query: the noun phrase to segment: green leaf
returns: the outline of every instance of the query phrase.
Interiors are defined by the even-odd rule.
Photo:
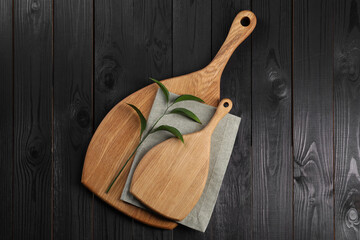
[[[160,131],[162,130],[167,131],[171,133],[176,137],[182,141],[184,143],[183,137],[179,130],[173,127],[166,125],[162,125],[158,127],[151,132],[155,132]]]
[[[198,123],[202,124],[199,118],[192,112],[191,111],[184,108],[176,108],[172,110],[171,111],[170,113],[182,115],[189,118],[190,119]]]
[[[146,119],[145,118],[139,109],[135,106],[131,104],[127,104],[135,110],[138,115],[139,116],[141,125],[140,136],[140,138],[142,134],[146,127],[147,123]]]
[[[183,95],[179,96],[179,97],[175,99],[174,103],[180,102],[183,101],[187,101],[189,100],[196,101],[204,103],[205,102],[201,99],[195,96],[191,95]]]
[[[165,96],[167,102],[169,102],[169,92],[167,88],[159,81],[155,79],[151,78],[149,79],[153,81],[161,88],[161,89],[163,93]]]

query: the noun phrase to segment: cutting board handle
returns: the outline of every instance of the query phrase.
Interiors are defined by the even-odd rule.
[[[228,61],[237,47],[251,34],[254,29],[256,25],[257,21],[255,14],[250,11],[246,10],[239,12],[233,21],[230,29],[228,34],[223,44],[218,52],[210,64],[206,67],[208,71],[214,73],[215,77],[218,77],[219,82],[224,69]]]
[[[221,100],[219,104],[215,113],[210,121],[203,131],[206,132],[210,137],[221,119],[232,109],[232,102],[230,99],[224,98],[226,99]]]

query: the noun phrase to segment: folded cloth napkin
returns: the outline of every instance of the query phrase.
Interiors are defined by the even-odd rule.
[[[239,117],[229,114],[227,114],[219,123],[213,133],[211,140],[211,144],[210,161],[208,177],[203,193],[198,202],[187,217],[178,223],[200,231],[205,232],[213,211],[227,166],[230,158],[235,140],[241,120]],[[170,109],[181,107],[188,109],[198,116],[202,124],[197,123],[183,116],[176,114],[169,114],[164,116],[157,124],[157,126],[164,125],[169,125],[178,129],[183,135],[200,130],[207,125],[215,112],[216,108],[208,105],[193,101],[184,101],[175,104]],[[121,197],[121,200],[142,208],[147,208],[139,202],[129,191],[132,177],[136,167],[139,162],[146,153],[150,149],[161,142],[173,136],[165,131],[159,131],[149,135],[138,149],[136,154]],[[161,115],[162,115],[166,108],[166,100],[163,94],[159,89],[153,104],[147,123],[147,127],[144,132],[144,135]],[[173,101],[178,95],[170,93],[170,101]]]

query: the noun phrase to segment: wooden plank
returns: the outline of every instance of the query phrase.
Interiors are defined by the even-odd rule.
[[[182,75],[199,70],[206,66],[212,59],[211,54],[211,4],[205,0],[196,1],[188,0],[183,1],[173,1],[173,30],[172,28],[173,36],[173,70],[174,76]]]
[[[360,194],[360,178],[359,174],[360,156],[359,145],[358,141],[359,135],[360,103],[358,83],[359,84],[360,51],[360,30],[359,22],[360,2],[355,0],[349,0],[345,1],[335,1],[334,32],[334,117],[335,169],[335,177],[334,181],[335,189],[335,239],[360,239],[359,226],[359,214],[360,208],[359,204]]]
[[[136,89],[128,89],[127,85],[132,81],[128,79],[135,70],[132,66],[133,59],[132,57],[134,48],[133,45],[133,5],[132,1],[100,0],[94,0],[94,37],[95,51],[94,68],[95,72],[94,93],[94,126],[97,127],[106,114],[116,103]],[[95,197],[94,206],[94,239],[132,239],[132,219],[128,217],[111,207],[101,200]]]
[[[252,107],[253,113],[252,126],[253,178],[253,239],[292,239],[292,173],[291,128],[291,43],[292,36],[291,25],[291,2],[278,0],[274,1],[254,0],[252,4],[253,10],[257,14],[258,22],[257,28],[253,35],[252,50]]]
[[[156,228],[154,228],[136,221],[134,221],[134,226],[132,234],[134,240],[146,240],[150,239],[168,240],[168,239],[172,240],[173,238],[173,230],[164,230]]]
[[[293,32],[293,129],[294,153],[294,239],[334,239],[333,176],[333,48],[333,1],[318,0],[294,1]]]
[[[12,180],[13,158],[13,50],[13,44],[12,37],[13,33],[12,28],[12,0],[4,0],[0,2],[0,80],[0,110],[1,114],[0,121],[0,203],[1,201],[0,210],[0,230],[2,239],[12,239]]]
[[[87,147],[91,138],[93,125],[92,86],[92,55],[93,45],[92,32],[93,20],[92,1],[81,0],[79,1],[54,1],[54,121],[54,196],[53,200],[54,212],[54,226],[53,239],[92,239],[92,195],[80,182],[80,177]]]
[[[14,202],[14,217],[13,221],[14,231],[14,239],[51,239],[52,210],[52,84],[52,0],[35,1],[31,2],[15,0],[14,5],[14,110],[14,186],[13,190]]]
[[[134,3],[133,15],[134,39],[133,37],[134,50],[133,55],[135,64],[129,72],[132,75],[125,81],[128,86],[128,90],[132,91],[149,84],[148,76],[159,80],[168,78],[173,75],[172,61],[173,57],[172,52],[172,21],[172,1],[146,0],[148,1],[136,0]],[[133,239],[172,239],[172,231],[168,230],[154,229],[136,221],[133,221]]]
[[[211,61],[211,4],[207,1],[196,1],[187,0],[183,1],[173,1],[173,75],[176,76],[181,75],[201,69]],[[202,239],[205,235],[201,233],[182,226],[179,226],[173,230],[173,238],[181,240],[192,239]]]
[[[105,203],[101,200],[95,197],[94,202],[94,239],[132,239],[132,219],[126,216],[120,212]]]
[[[251,41],[252,35],[237,48],[223,72],[221,83],[221,98],[228,97],[233,101],[233,108],[231,113],[241,117],[242,119],[232,155],[227,169],[212,217],[207,230],[205,239],[211,238],[214,239],[251,239],[251,194],[252,190],[251,181]],[[243,10],[251,10],[251,1],[247,0],[233,0],[229,1],[221,0],[212,0],[212,57],[216,54],[229,31],[230,26],[237,13]]]

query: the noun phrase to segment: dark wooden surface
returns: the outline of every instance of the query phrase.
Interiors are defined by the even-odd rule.
[[[13,213],[12,209],[13,203],[13,155],[13,77],[13,72],[12,68],[13,64],[13,56],[12,52],[13,48],[12,33],[12,4],[11,0],[5,0],[0,2],[0,84],[0,110],[1,114],[0,121],[0,204],[0,230],[3,238],[8,239],[12,238]]]
[[[53,97],[54,93],[53,82],[53,66],[52,7],[52,1],[29,1],[14,0],[13,17],[14,68],[13,73],[14,97],[13,101],[14,109],[14,124],[13,147],[14,151],[13,164],[13,239],[49,239],[53,232],[53,152]]]
[[[93,95],[92,91],[93,61],[93,46],[92,33],[93,7],[91,2],[86,0],[77,1],[54,1],[53,61],[54,65],[53,78],[53,191],[53,239],[92,239],[92,220],[92,209],[93,199],[91,193],[78,184],[87,147],[93,132]]]
[[[292,179],[291,126],[291,104],[292,90],[291,76],[292,72],[291,65],[291,23],[292,18],[290,1],[275,0],[270,2],[266,0],[253,1],[252,7],[260,20],[252,38],[252,157],[253,201],[252,205],[253,213],[253,239],[291,239],[293,234],[291,221],[293,216],[292,205]]]
[[[360,177],[359,173],[360,161],[359,135],[360,133],[360,104],[359,87],[360,81],[359,77],[360,61],[360,2],[347,0],[347,1],[336,2],[334,16],[334,102],[334,127],[335,159],[335,175],[334,179],[335,191],[335,237],[338,239],[360,239],[359,227],[358,211],[360,204]]]
[[[145,0],[1,0],[0,5],[0,226],[1,239],[258,239],[360,239],[360,173],[360,0],[303,0],[299,1],[279,0]],[[238,11],[252,9],[258,18],[258,25],[254,32],[235,52],[224,71],[221,84],[221,96],[231,98],[235,104],[232,113],[243,117],[231,158],[207,232],[201,233],[179,225],[174,231],[156,229],[142,224],[111,208],[82,186],[80,182],[82,166],[87,146],[94,131],[108,111],[121,99],[149,83],[148,76],[162,79],[191,72],[204,67],[215,55],[225,38],[231,23]]]
[[[333,26],[334,1],[318,1],[307,0],[303,1],[296,1],[294,5],[293,57],[293,125],[294,159],[294,239],[334,239],[334,203],[333,166],[334,162],[333,155],[333,130],[334,126],[333,117]]]

